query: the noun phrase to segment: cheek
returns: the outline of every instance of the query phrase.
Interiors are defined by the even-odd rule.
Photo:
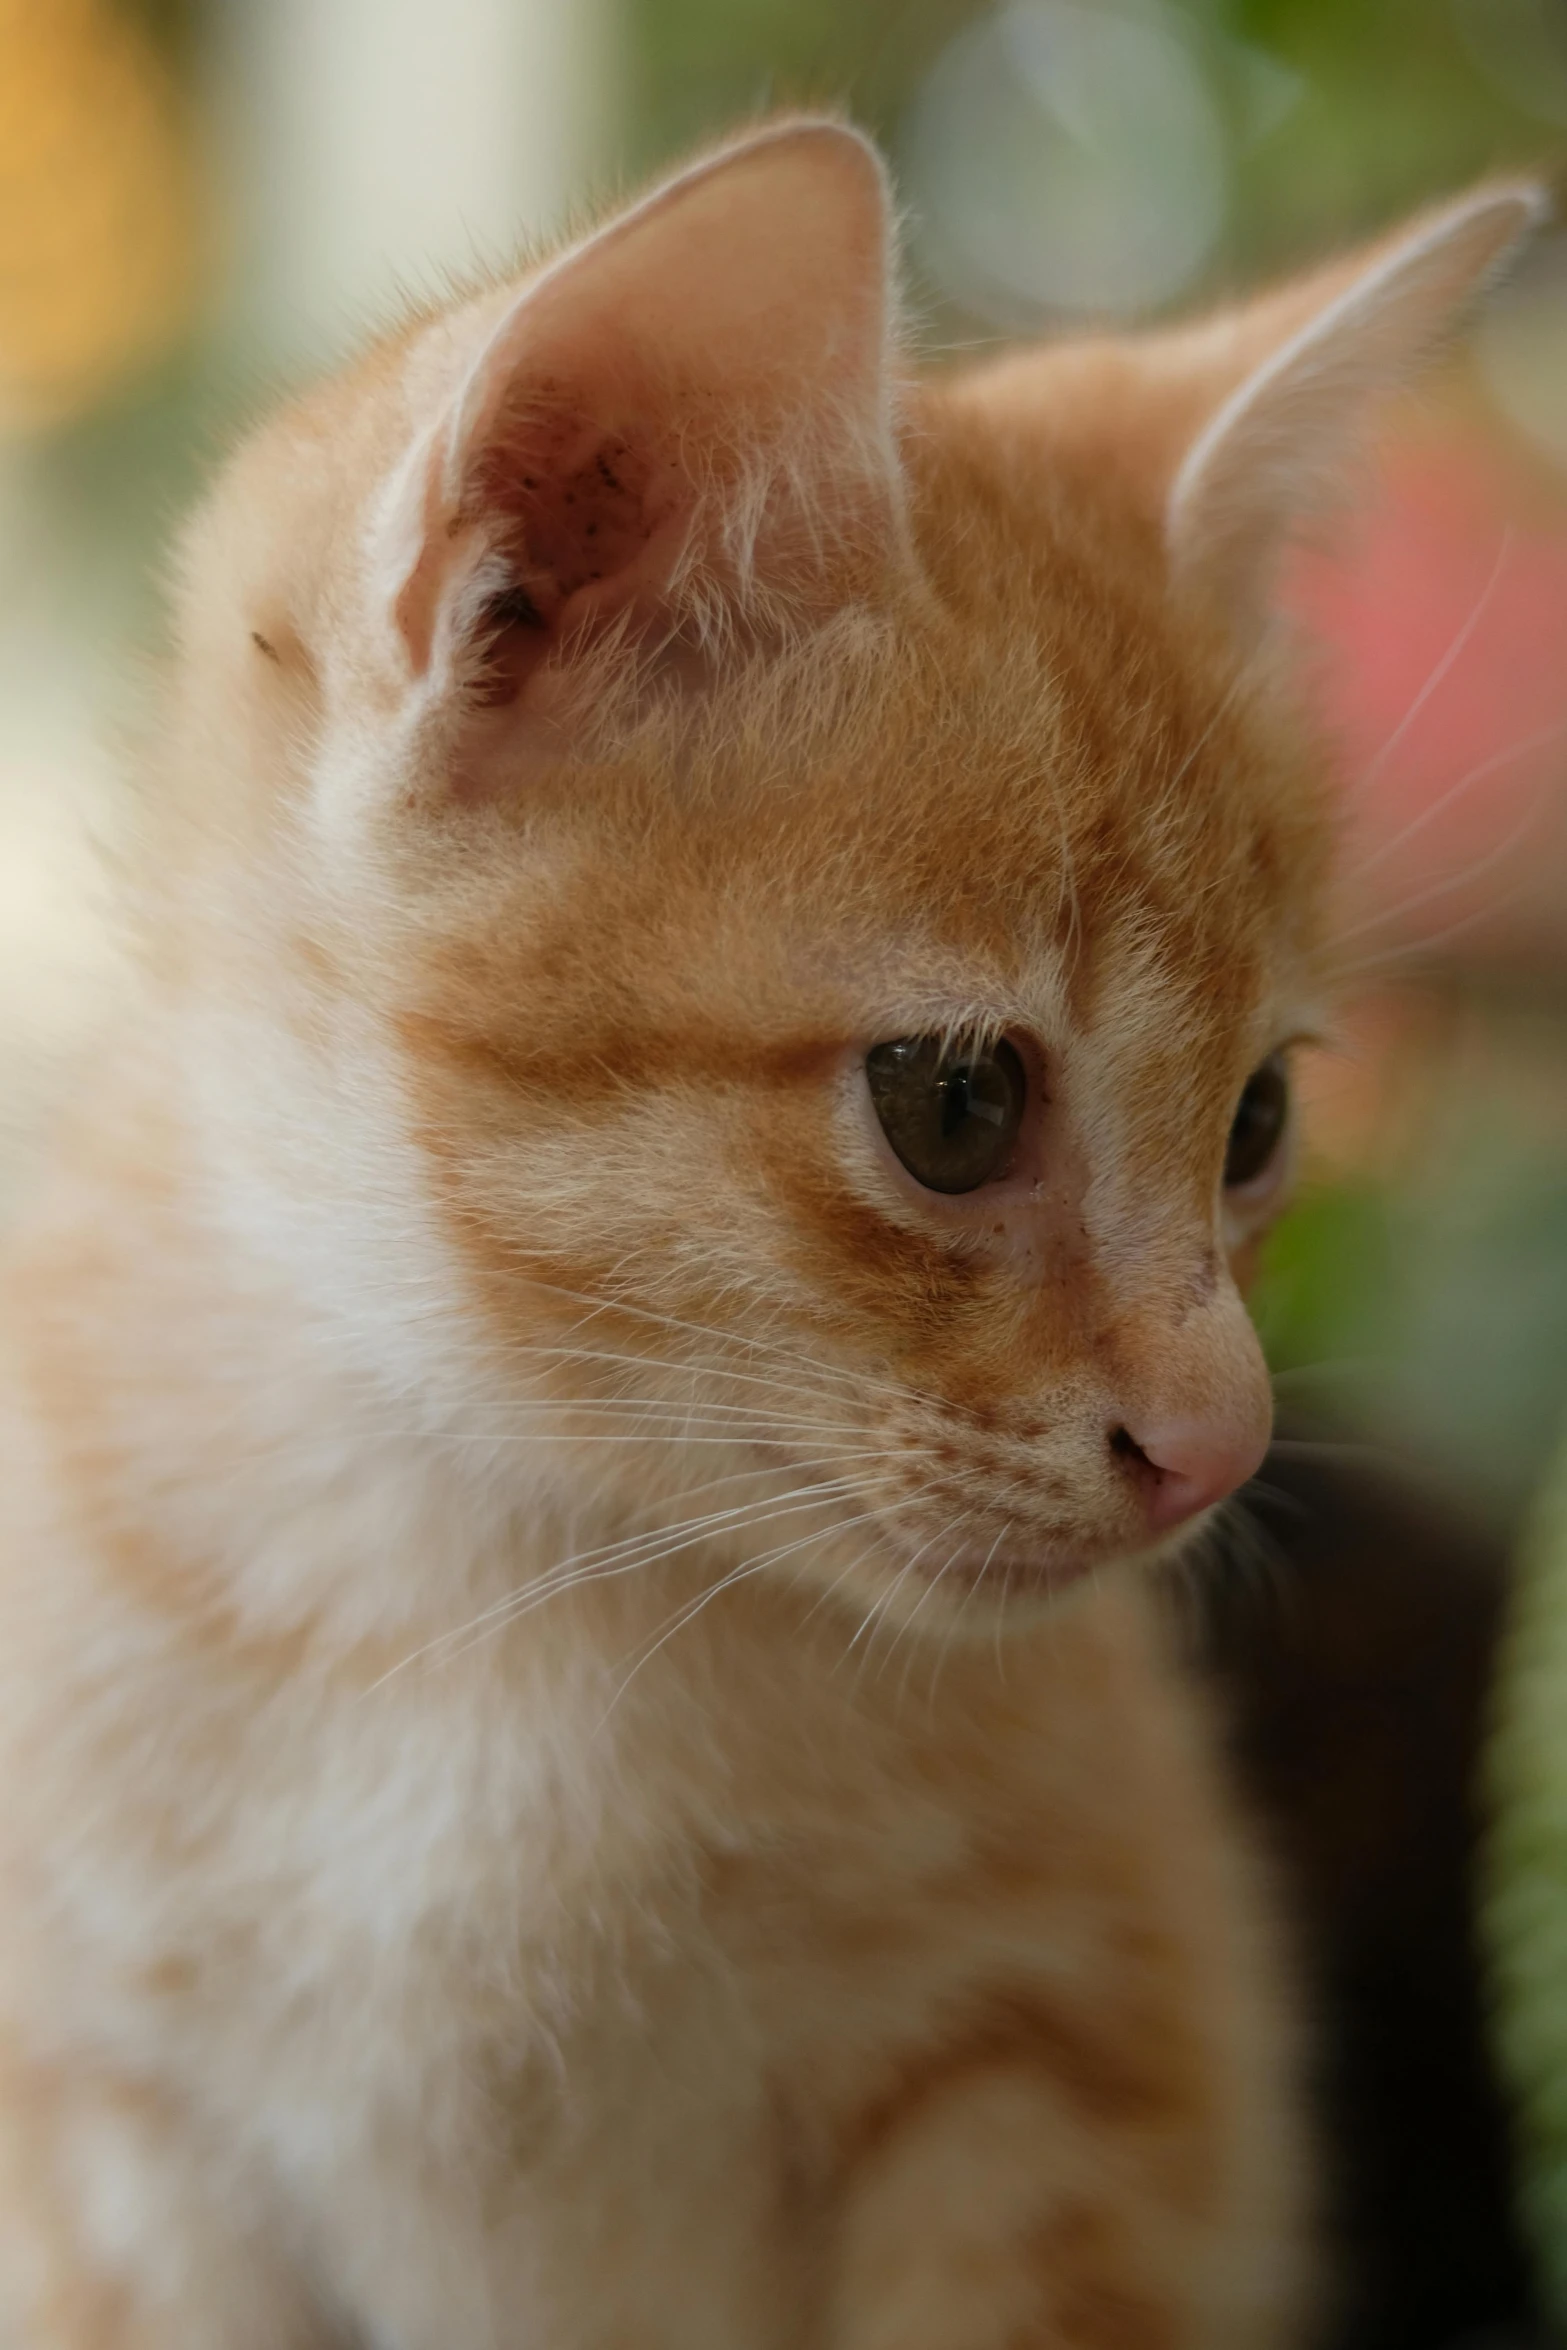
[[[786,1165],[777,1169],[774,1194],[780,1217],[780,1246],[822,1301],[847,1326],[902,1355],[939,1333],[947,1339],[983,1312],[987,1295],[997,1286],[994,1270],[971,1252],[956,1251],[914,1226],[905,1226],[854,1193],[837,1169]]]
[[[764,1202],[773,1246],[817,1315],[855,1342],[906,1363],[937,1340],[948,1349],[960,1335],[994,1325],[999,1271],[969,1235],[957,1238],[933,1228],[903,1201],[839,1102],[804,1087],[757,1103],[738,1174]]]
[[[983,1216],[942,1217],[911,1206],[872,1152],[835,1151],[830,1121],[819,1118],[809,1131],[775,1129],[764,1163],[777,1243],[817,1322],[858,1352],[874,1352],[912,1388],[973,1410],[1002,1408],[1016,1394],[1081,1368],[1102,1336],[1108,1307],[1087,1250],[1076,1199],[1065,1206],[1036,1194],[1025,1208],[998,1200]]]

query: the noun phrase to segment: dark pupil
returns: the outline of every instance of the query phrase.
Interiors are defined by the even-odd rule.
[[[946,1049],[938,1038],[914,1038],[878,1045],[867,1055],[867,1072],[876,1113],[891,1145],[906,1169],[930,1190],[952,1194],[971,1191],[1003,1172],[1010,1160],[1021,1123],[1026,1089],[1022,1063],[1014,1047],[1004,1039],[982,1050]]]
[[[1284,1130],[1288,1111],[1288,1081],[1281,1057],[1273,1055],[1253,1072],[1243,1091],[1229,1135],[1224,1168],[1225,1187],[1238,1187],[1260,1176],[1271,1162]]]
[[[956,1135],[973,1112],[969,1067],[962,1066],[937,1083],[941,1102],[940,1129],[944,1141]]]

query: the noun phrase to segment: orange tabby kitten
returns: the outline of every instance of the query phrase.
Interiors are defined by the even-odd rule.
[[[1043,351],[919,385],[904,376],[889,316],[889,206],[876,157],[844,128],[802,120],[720,152],[531,275],[414,321],[244,447],[187,536],[135,989],[4,1283],[0,2291],[23,2350],[611,2350],[1146,2350],[1268,2342],[1289,2320],[1299,2182],[1264,1935],[1192,1703],[1161,1663],[1139,1576],[1257,1465],[1269,1391],[1236,1283],[1286,1178],[1286,1049],[1318,1016],[1329,817],[1261,623],[1274,553],[1340,465],[1368,398],[1421,355],[1535,210],[1529,189],[1484,191],[1361,260],[1189,332]]]

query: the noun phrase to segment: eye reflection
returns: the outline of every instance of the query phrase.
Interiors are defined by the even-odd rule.
[[[1014,1151],[1026,1101],[1026,1079],[1020,1055],[1004,1038],[982,1048],[946,1047],[938,1037],[901,1039],[875,1046],[867,1056],[866,1067],[873,1105],[889,1143],[908,1172],[929,1191],[951,1195],[971,1192],[1005,1172]]]

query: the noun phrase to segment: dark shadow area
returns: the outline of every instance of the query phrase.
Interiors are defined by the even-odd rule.
[[[1512,2210],[1512,2165],[1505,2108],[1488,2059],[1472,1905],[1476,1774],[1486,1693],[1506,1587],[1506,1548],[1345,1448],[1297,1452],[1284,1444],[1247,1500],[1270,1561],[1215,1574],[1204,1586],[1200,1643],[1226,1694],[1241,1774],[1276,1852],[1294,1917],[1311,2018],[1311,2061],[1325,2171],[1324,2218],[1334,2276],[1319,2350],[1437,2350],[1462,2343],[1491,2350],[1544,2339]]]

